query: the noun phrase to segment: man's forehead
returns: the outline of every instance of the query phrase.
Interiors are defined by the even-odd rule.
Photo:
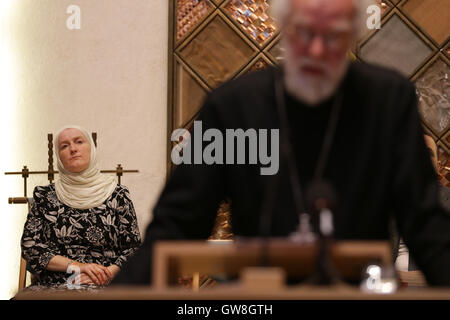
[[[349,20],[353,16],[355,9],[353,0],[291,0],[292,7],[291,8],[291,17],[294,18],[297,16],[301,16],[303,19],[307,19],[317,21],[323,20],[323,22],[331,22],[335,20]]]
[[[325,28],[325,26],[329,29],[335,30],[338,31],[347,31],[351,30],[352,26],[352,22],[347,18],[340,17],[340,18],[331,19],[326,21],[326,23],[322,24]],[[294,16],[289,20],[289,24],[296,25],[311,25],[315,24],[316,20],[313,18],[303,14],[298,14]]]

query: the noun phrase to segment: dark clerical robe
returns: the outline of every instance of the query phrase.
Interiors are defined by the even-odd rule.
[[[334,187],[338,201],[333,214],[335,239],[389,239],[390,218],[394,218],[400,234],[431,285],[450,285],[450,218],[439,203],[436,176],[426,149],[413,85],[396,72],[362,63],[352,63],[338,91],[343,97],[338,122],[323,175]],[[152,243],[161,239],[207,239],[213,227],[219,202],[226,198],[230,198],[233,233],[239,236],[262,236],[261,215],[269,189],[273,197],[269,222],[264,232],[273,236],[287,236],[297,228],[299,217],[294,202],[290,176],[292,172],[287,169],[286,162],[280,153],[280,168],[276,176],[264,176],[259,173],[261,165],[225,164],[183,164],[177,167],[168,181],[154,210],[154,219],[148,227],[142,248],[117,277],[115,283],[150,283]],[[223,132],[227,129],[286,129],[280,127],[274,84],[278,70],[270,68],[226,83],[208,96],[199,116],[203,129],[216,128]],[[300,185],[304,191],[311,181],[320,154],[335,96],[315,107],[309,107],[284,92],[284,97],[290,128],[288,135],[294,151]],[[277,175],[277,188],[269,187]]]

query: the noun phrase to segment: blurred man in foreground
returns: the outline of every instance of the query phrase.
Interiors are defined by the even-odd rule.
[[[273,2],[275,15],[284,31],[285,62],[281,69],[270,68],[227,83],[210,94],[205,102],[198,120],[202,123],[203,129],[214,129],[225,134],[230,129],[280,130],[279,150],[280,154],[279,170],[273,175],[262,175],[260,169],[264,164],[224,164],[220,163],[180,164],[169,180],[154,210],[154,219],[148,228],[142,248],[118,276],[115,283],[142,284],[150,282],[152,248],[155,241],[163,239],[207,239],[212,229],[219,202],[227,196],[231,199],[233,233],[237,236],[287,236],[297,229],[300,214],[314,211],[314,194],[329,198],[333,213],[333,234],[336,239],[389,239],[389,220],[395,216],[399,231],[431,285],[450,285],[450,219],[439,204],[435,174],[426,150],[418,112],[414,87],[397,72],[361,63],[350,63],[347,54],[366,19],[364,1],[344,0],[278,0]],[[259,141],[259,146],[274,152],[278,151],[276,143]]]

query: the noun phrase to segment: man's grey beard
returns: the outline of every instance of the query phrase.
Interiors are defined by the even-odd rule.
[[[336,70],[323,63],[318,63],[307,58],[301,58],[296,61],[294,59],[290,58],[288,52],[286,52],[285,61],[285,66],[284,79],[287,91],[294,97],[310,106],[314,106],[324,101],[332,96],[336,91],[345,75],[349,65],[349,60],[345,57]],[[304,74],[301,70],[303,65],[312,65],[320,68],[325,71],[325,76],[316,77]]]

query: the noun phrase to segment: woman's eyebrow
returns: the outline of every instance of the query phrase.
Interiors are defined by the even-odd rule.
[[[77,136],[71,139],[73,141],[80,139],[83,139],[83,137],[81,136]],[[59,141],[59,145],[61,145],[65,143],[69,143],[69,140],[67,139],[65,140],[64,140],[60,142]]]
[[[59,141],[58,145],[62,145],[63,144],[68,143],[68,140],[64,140],[60,142]]]

